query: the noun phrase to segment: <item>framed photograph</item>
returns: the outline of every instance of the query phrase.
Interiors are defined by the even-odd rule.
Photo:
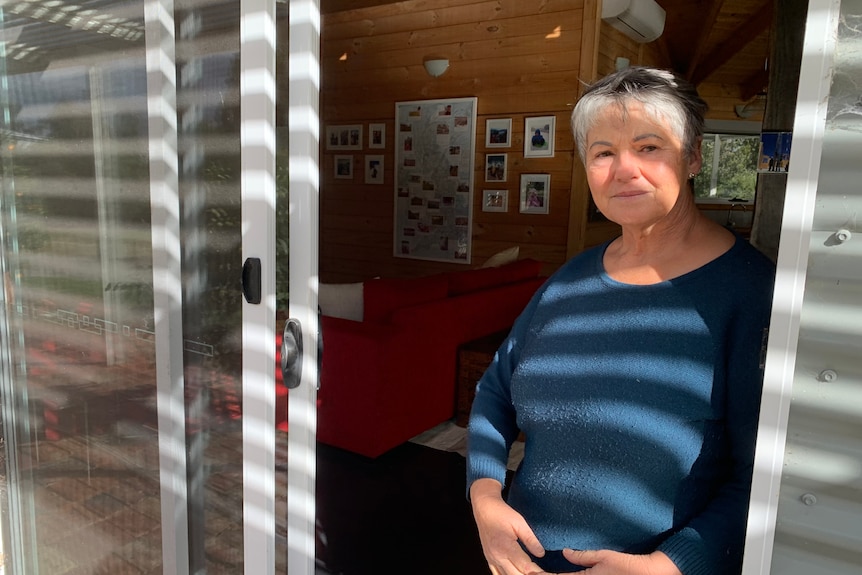
[[[486,154],[485,163],[485,182],[505,182],[507,179],[507,154],[503,153],[498,154]]]
[[[524,157],[554,157],[555,127],[555,116],[543,116],[540,117],[525,118],[524,153]]]
[[[482,211],[487,212],[508,212],[508,190],[483,190],[482,199]]]
[[[326,127],[326,146],[327,150],[362,150],[362,141],[363,129],[362,125],[331,125]]]
[[[366,184],[384,184],[384,159],[383,155],[366,155],[364,164],[365,172],[365,178],[364,180]]]
[[[549,214],[550,184],[550,174],[522,174],[520,184],[520,213],[545,214]]]
[[[504,119],[490,119],[486,120],[486,141],[485,143],[487,148],[498,148],[511,147],[512,118],[506,118]]]
[[[353,155],[334,155],[334,179],[353,179]]]
[[[792,132],[762,132],[758,160],[757,172],[787,172],[788,168],[792,137]]]
[[[373,123],[369,124],[368,143],[368,149],[385,149],[385,123]]]

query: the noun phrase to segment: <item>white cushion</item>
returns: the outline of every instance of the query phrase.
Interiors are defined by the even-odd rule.
[[[357,321],[363,321],[363,282],[356,283],[334,284],[319,284],[318,302],[323,315]]]
[[[514,246],[514,247],[506,249],[491,256],[481,267],[483,268],[498,267],[516,261],[519,255],[519,246]]]

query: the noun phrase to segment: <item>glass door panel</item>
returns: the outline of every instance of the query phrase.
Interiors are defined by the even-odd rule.
[[[184,365],[186,412],[186,439],[190,573],[241,573],[243,561],[242,511],[242,321],[238,280],[242,275],[240,123],[239,112],[239,3],[232,1],[201,2],[184,0],[175,4],[178,151],[182,258]]]
[[[3,524],[5,556],[11,573],[160,572],[162,540],[155,376],[154,321],[150,217],[143,3],[99,2],[54,11],[44,2],[3,5],[2,31],[7,44],[2,64],[3,160],[2,219],[6,366],[3,387],[3,419],[6,448],[5,488],[10,502]]]
[[[160,573],[242,574],[244,562],[243,501],[243,311],[241,303],[243,216],[240,98],[240,25],[244,3],[227,0],[86,0],[76,3],[40,1],[0,4],[0,133],[2,148],[0,266],[3,302],[0,312],[4,500],[2,538],[7,574]],[[281,550],[274,559],[285,572],[284,517],[280,518]]]

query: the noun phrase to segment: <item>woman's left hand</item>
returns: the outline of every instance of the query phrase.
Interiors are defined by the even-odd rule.
[[[582,551],[567,549],[563,551],[564,557],[573,564],[589,568],[580,573],[588,573],[592,575],[682,575],[674,563],[664,553],[657,551],[647,555],[636,555],[607,550],[589,551]]]

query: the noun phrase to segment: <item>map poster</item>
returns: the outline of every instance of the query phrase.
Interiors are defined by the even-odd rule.
[[[394,255],[399,257],[469,264],[471,257],[471,218],[473,188],[477,98],[469,98],[404,102],[396,103]]]

